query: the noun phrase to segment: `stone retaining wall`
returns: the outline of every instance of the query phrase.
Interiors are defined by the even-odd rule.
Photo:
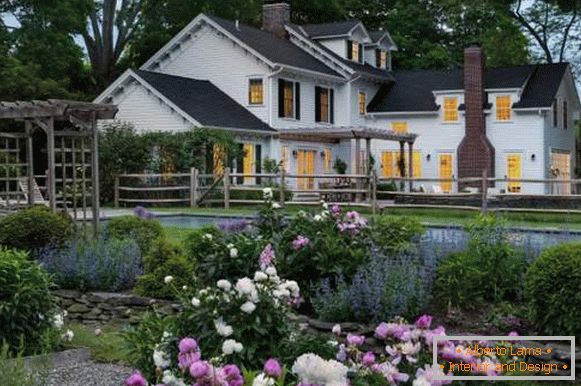
[[[127,293],[107,293],[99,292],[83,293],[71,290],[60,290],[54,292],[58,304],[60,308],[68,312],[67,319],[85,324],[126,323],[136,323],[139,319],[140,315],[146,311],[155,309],[164,314],[172,314],[179,310],[180,305],[165,301],[142,297]]]

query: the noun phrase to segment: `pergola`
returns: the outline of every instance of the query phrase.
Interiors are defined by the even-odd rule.
[[[370,165],[371,157],[371,140],[376,139],[399,142],[400,146],[400,160],[399,167],[401,176],[405,178],[405,145],[407,142],[409,149],[409,166],[410,174],[413,169],[413,145],[418,136],[417,134],[409,133],[398,133],[394,131],[367,127],[340,127],[336,128],[310,128],[288,129],[280,130],[280,138],[284,140],[312,141],[317,142],[337,142],[341,140],[355,139],[355,153],[360,154],[362,138],[366,141],[366,154],[368,165]],[[355,170],[361,170],[360,157],[355,156]]]
[[[0,119],[13,121],[18,124],[0,127],[0,207],[4,207],[8,211],[38,204],[46,203],[53,212],[59,207],[71,214],[73,218],[87,220],[89,212],[96,232],[99,226],[99,177],[97,120],[113,119],[117,112],[117,106],[75,101],[50,99],[46,101],[0,102]],[[34,175],[35,154],[42,154],[45,148],[35,149],[33,137],[37,130],[41,130],[46,136],[46,166],[46,174]],[[42,178],[46,181],[43,195],[35,179]]]

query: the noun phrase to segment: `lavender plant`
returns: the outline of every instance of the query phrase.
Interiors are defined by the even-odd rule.
[[[39,254],[38,258],[44,268],[53,275],[55,283],[61,288],[85,291],[99,290],[104,291],[121,291],[133,288],[137,277],[143,273],[142,259],[140,250],[135,241],[104,238],[100,238],[96,240],[86,240],[82,238],[78,238],[59,248],[46,248]]]

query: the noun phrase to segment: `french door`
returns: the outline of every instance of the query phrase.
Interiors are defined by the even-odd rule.
[[[297,150],[297,174],[301,176],[305,175],[306,176],[315,174],[315,158],[316,152],[311,150]],[[299,190],[310,190],[314,189],[314,178],[310,177],[299,177],[297,182],[297,186]]]

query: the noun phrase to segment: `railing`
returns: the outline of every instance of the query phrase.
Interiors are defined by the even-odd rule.
[[[115,183],[115,207],[125,204],[180,205],[194,207],[203,204],[219,204],[227,208],[233,205],[258,204],[263,202],[263,188],[272,187],[277,202],[281,205],[318,205],[323,200],[329,203],[348,203],[352,206],[369,206],[373,212],[381,208],[392,207],[414,207],[461,208],[485,212],[491,209],[533,210],[538,206],[547,206],[553,210],[581,210],[581,179],[518,179],[479,177],[465,178],[378,178],[374,170],[369,174],[314,174],[310,175],[288,174],[283,171],[277,174],[257,173],[250,174],[233,173],[226,167],[221,175],[201,174],[194,168],[188,173],[156,174],[124,174],[117,177]]]

